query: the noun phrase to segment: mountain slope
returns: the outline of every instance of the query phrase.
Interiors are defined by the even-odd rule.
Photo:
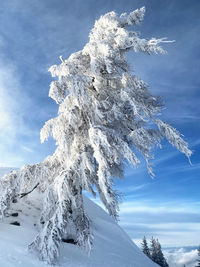
[[[89,257],[84,251],[83,251],[75,245],[66,243],[62,243],[60,253],[59,266],[74,267],[119,267],[154,267],[158,266],[148,259],[132,241],[128,236],[110,216],[105,211],[90,200],[84,196],[84,202],[85,208],[92,222],[92,228],[94,239],[93,248]],[[28,244],[32,241],[38,230],[38,221],[40,209],[40,199],[36,189],[26,201],[23,199],[12,207],[13,208],[10,212],[10,216],[6,217],[0,224],[0,266],[7,267],[20,267],[24,266],[35,267],[43,267],[47,266],[45,263],[41,262],[33,255],[28,252],[27,248]],[[18,221],[20,226],[11,225],[14,221]],[[17,218],[11,215],[15,214],[18,213]]]

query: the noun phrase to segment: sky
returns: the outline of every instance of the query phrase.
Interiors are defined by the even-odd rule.
[[[146,6],[146,15],[144,21],[137,29],[145,38],[156,37],[165,37],[176,42],[163,45],[168,53],[164,55],[155,55],[149,56],[139,53],[131,52],[127,58],[135,74],[148,83],[152,94],[162,96],[165,106],[161,118],[170,123],[181,132],[193,152],[191,166],[186,157],[177,151],[164,140],[162,150],[156,150],[153,162],[155,175],[154,179],[150,178],[143,161],[136,170],[128,165],[125,168],[125,179],[121,181],[116,180],[116,189],[122,193],[122,203],[120,207],[120,224],[134,241],[139,245],[144,234],[149,239],[152,235],[158,238],[163,247],[171,247],[196,246],[200,244],[200,161],[199,157],[200,147],[200,77],[199,73],[200,65],[200,0],[192,0],[90,0],[42,0],[27,1],[19,0],[0,0],[0,167],[19,167],[25,164],[40,162],[47,156],[53,153],[55,149],[54,141],[50,140],[44,144],[40,144],[40,130],[44,123],[51,118],[56,116],[58,107],[53,100],[48,97],[49,85],[52,80],[48,68],[52,65],[60,63],[59,57],[68,58],[71,53],[81,50],[88,40],[88,35],[96,19],[102,15],[113,10],[119,14]]]

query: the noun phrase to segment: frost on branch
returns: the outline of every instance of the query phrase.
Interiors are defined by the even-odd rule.
[[[123,178],[124,163],[127,161],[136,167],[141,161],[140,153],[144,158],[149,172],[152,177],[153,173],[150,161],[153,157],[151,149],[155,146],[161,146],[161,142],[164,137],[174,146],[188,157],[190,158],[191,152],[179,133],[173,127],[157,118],[161,111],[162,106],[158,98],[152,95],[147,84],[130,72],[126,57],[127,53],[131,50],[148,54],[165,52],[160,44],[168,42],[165,38],[157,39],[153,38],[149,40],[142,38],[135,28],[144,19],[145,7],[134,11],[129,14],[124,13],[120,17],[114,12],[107,13],[95,22],[94,28],[90,32],[89,41],[82,50],[75,53],[65,60],[61,59],[61,64],[52,66],[49,70],[55,79],[50,86],[49,96],[59,104],[58,116],[46,122],[41,132],[41,142],[47,141],[49,134],[55,139],[57,147],[53,155],[48,157],[41,163],[33,165],[26,165],[21,169],[4,176],[1,180],[1,212],[3,216],[12,204],[13,200],[19,198],[21,192],[30,192],[39,183],[36,189],[43,197],[43,208],[40,219],[41,230],[30,245],[29,248],[37,254],[41,260],[54,264],[59,254],[59,245],[63,238],[72,238],[76,244],[89,251],[92,244],[91,222],[84,210],[82,194],[84,189],[96,197],[96,191],[111,216],[117,219],[119,197],[113,186],[115,178]]]

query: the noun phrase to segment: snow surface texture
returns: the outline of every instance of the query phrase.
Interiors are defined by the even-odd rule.
[[[158,266],[147,258],[118,225],[105,211],[90,200],[84,196],[84,206],[92,222],[92,231],[94,235],[94,245],[89,257],[84,250],[82,250],[75,245],[64,243],[61,246],[59,262],[59,266],[74,267],[119,267],[154,267]],[[37,233],[38,229],[38,219],[40,211],[40,200],[36,191],[35,191],[25,200],[23,199],[12,207],[15,209],[8,211],[11,213],[9,214],[19,212],[17,217],[10,216],[5,218],[0,224],[0,266],[5,267],[22,267],[26,266],[31,267],[35,266],[40,267],[44,267],[48,265],[43,262],[39,261],[34,255],[29,253],[27,249],[28,245]],[[0,168],[0,174],[2,175],[9,170]],[[14,221],[18,221],[20,226],[11,225],[9,224]]]

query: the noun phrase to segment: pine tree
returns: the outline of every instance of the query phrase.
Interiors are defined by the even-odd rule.
[[[144,236],[141,244],[142,246],[142,250],[144,254],[146,254],[150,259],[151,257],[150,252],[147,242],[146,237]]]
[[[139,51],[149,55],[153,53],[165,53],[160,44],[169,41],[153,38],[149,40],[141,38],[137,31],[129,30],[129,26],[135,26],[143,20],[145,9],[141,8],[134,11],[129,14],[124,13],[120,17],[114,12],[107,13],[96,22],[91,32],[89,41],[82,50],[73,54],[66,60],[61,59],[61,64],[52,66],[49,70],[53,77],[58,77],[50,85],[49,96],[59,104],[58,116],[46,122],[41,132],[41,141],[45,142],[50,133],[56,141],[57,147],[53,155],[48,157],[42,162],[38,164],[24,166],[20,170],[12,172],[1,179],[0,192],[1,198],[0,202],[2,217],[18,198],[22,197],[22,192],[36,190],[43,195],[43,209],[41,215],[41,230],[28,248],[38,253],[39,258],[53,264],[59,254],[59,245],[63,237],[72,236],[79,246],[90,250],[92,243],[91,223],[84,209],[82,191],[87,190],[95,196],[94,186],[96,188],[101,200],[113,218],[117,219],[118,205],[118,195],[113,188],[114,178],[123,177],[124,162],[127,161],[136,167],[140,162],[135,151],[139,151],[146,161],[149,173],[153,176],[153,172],[149,161],[152,157],[151,151],[154,146],[158,145],[165,136],[169,142],[188,157],[192,154],[186,143],[177,130],[156,116],[160,114],[162,106],[158,98],[151,95],[147,84],[131,73],[126,57],[130,50]]]
[[[199,257],[197,261],[197,265],[194,267],[200,267],[200,247],[199,245],[198,252],[198,257]]]
[[[159,266],[164,267],[169,267],[169,265],[168,265],[166,260],[163,254],[161,246],[157,238],[157,240],[156,240],[152,237],[150,241],[151,245],[150,252],[150,257],[152,260],[153,261],[159,265]]]
[[[155,261],[153,262],[158,263],[158,255],[157,251],[158,253],[157,249],[157,245],[156,241],[152,235],[152,237],[150,241],[150,253],[152,261]]]
[[[160,243],[159,242],[157,238],[156,243],[156,249],[157,259],[156,263],[158,264],[162,267],[169,267],[169,265],[168,265],[166,260],[163,254]]]

